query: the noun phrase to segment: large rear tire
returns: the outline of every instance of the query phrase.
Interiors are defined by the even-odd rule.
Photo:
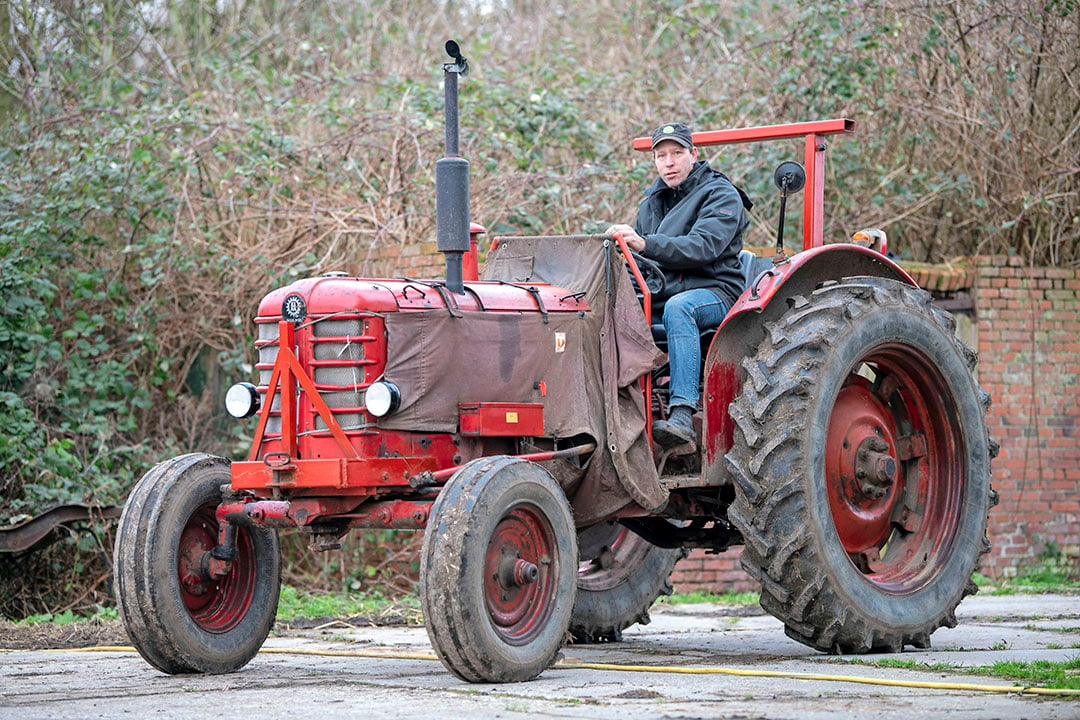
[[[498,456],[471,461],[454,474],[433,504],[422,547],[420,595],[428,635],[441,661],[454,675],[468,682],[519,682],[533,679],[552,664],[565,640],[575,596],[577,561],[576,535],[569,505],[558,483],[540,466],[517,458]]]
[[[205,559],[218,541],[218,524],[214,513],[221,501],[221,488],[230,482],[229,460],[204,454],[188,454],[157,464],[137,483],[126,503],[118,527],[114,553],[115,584],[120,616],[137,651],[153,666],[166,673],[226,673],[243,667],[258,651],[274,623],[280,588],[280,551],[276,531],[262,528],[237,528],[237,554],[227,574],[215,580],[205,573]]]
[[[953,319],[933,306],[927,292],[887,279],[862,277],[826,284],[808,296],[792,298],[788,312],[766,327],[766,338],[755,355],[743,361],[746,374],[740,396],[730,405],[737,432],[726,463],[735,481],[736,498],[728,515],[744,536],[743,567],[762,583],[761,607],[784,622],[789,636],[817,649],[838,654],[901,650],[905,645],[928,648],[931,634],[940,626],[955,626],[955,607],[976,588],[971,578],[989,545],[986,534],[988,509],[997,499],[990,486],[990,460],[997,448],[988,438],[984,418],[990,399],[971,378],[976,355],[955,339]]]
[[[634,624],[647,625],[650,621],[649,610],[659,596],[673,594],[669,579],[676,563],[686,553],[681,549],[667,549],[653,545],[638,535],[616,524],[601,524],[579,532],[579,551],[582,555],[577,577],[577,594],[570,625],[570,631],[576,643],[600,643],[621,641],[623,630]],[[580,549],[589,547],[587,552]]]

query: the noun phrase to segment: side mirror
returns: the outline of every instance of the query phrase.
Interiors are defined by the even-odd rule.
[[[774,173],[774,182],[778,188],[784,193],[793,193],[798,192],[804,187],[806,178],[805,170],[799,162],[787,161],[780,164],[776,169]]]
[[[780,164],[774,172],[774,182],[780,191],[780,207],[776,246],[776,257],[773,262],[777,264],[786,261],[786,255],[783,246],[784,224],[786,209],[786,201],[789,193],[799,192],[805,185],[806,175],[803,166],[797,162],[787,161]]]

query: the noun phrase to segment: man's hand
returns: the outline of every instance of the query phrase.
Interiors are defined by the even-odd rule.
[[[637,233],[631,226],[623,224],[619,224],[609,227],[605,234],[609,235],[616,238],[621,238],[627,245],[632,250],[639,253],[644,251],[646,243],[645,239]]]

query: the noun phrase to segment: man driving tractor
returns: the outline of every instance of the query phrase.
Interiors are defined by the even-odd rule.
[[[669,418],[653,424],[653,437],[664,448],[683,446],[691,453],[697,445],[692,420],[698,404],[701,361],[700,333],[718,326],[741,293],[743,280],[739,259],[743,233],[749,222],[747,211],[753,204],[725,175],[711,168],[708,162],[700,158],[690,129],[684,124],[672,123],[659,126],[652,134],[653,161],[659,177],[645,192],[634,227],[623,224],[611,225],[607,234],[622,238],[633,251],[656,263],[663,273],[663,290],[652,298],[663,302],[663,323],[666,333],[670,370]]]

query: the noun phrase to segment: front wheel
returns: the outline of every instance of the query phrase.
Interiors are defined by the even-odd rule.
[[[976,590],[972,578],[981,555],[988,551],[987,513],[996,497],[990,486],[990,459],[996,448],[988,439],[984,418],[990,399],[972,380],[975,355],[954,338],[952,319],[933,306],[928,293],[889,279],[861,277],[824,285],[808,296],[793,298],[786,313],[770,326],[755,356],[743,360],[746,373],[740,396],[730,405],[737,432],[726,463],[735,481],[736,498],[728,515],[744,536],[743,567],[762,584],[761,607],[783,621],[789,636],[824,652],[851,653],[900,650],[906,645],[929,647],[929,635],[941,626],[954,626],[957,603]]]
[[[118,526],[114,555],[115,583],[120,616],[135,647],[150,664],[166,673],[225,673],[243,667],[258,651],[274,623],[280,588],[280,551],[276,531],[263,528],[237,528],[237,556],[224,576],[215,579],[207,571],[206,560],[218,541],[218,524],[215,513],[221,501],[221,487],[230,483],[229,460],[204,454],[188,454],[157,464],[137,483],[127,501]]]
[[[501,456],[473,460],[455,473],[434,502],[422,545],[420,594],[427,632],[440,660],[454,674],[467,682],[515,682],[533,679],[552,664],[566,636],[575,595],[577,560],[576,536],[568,502],[556,481],[540,466],[516,458]]]

